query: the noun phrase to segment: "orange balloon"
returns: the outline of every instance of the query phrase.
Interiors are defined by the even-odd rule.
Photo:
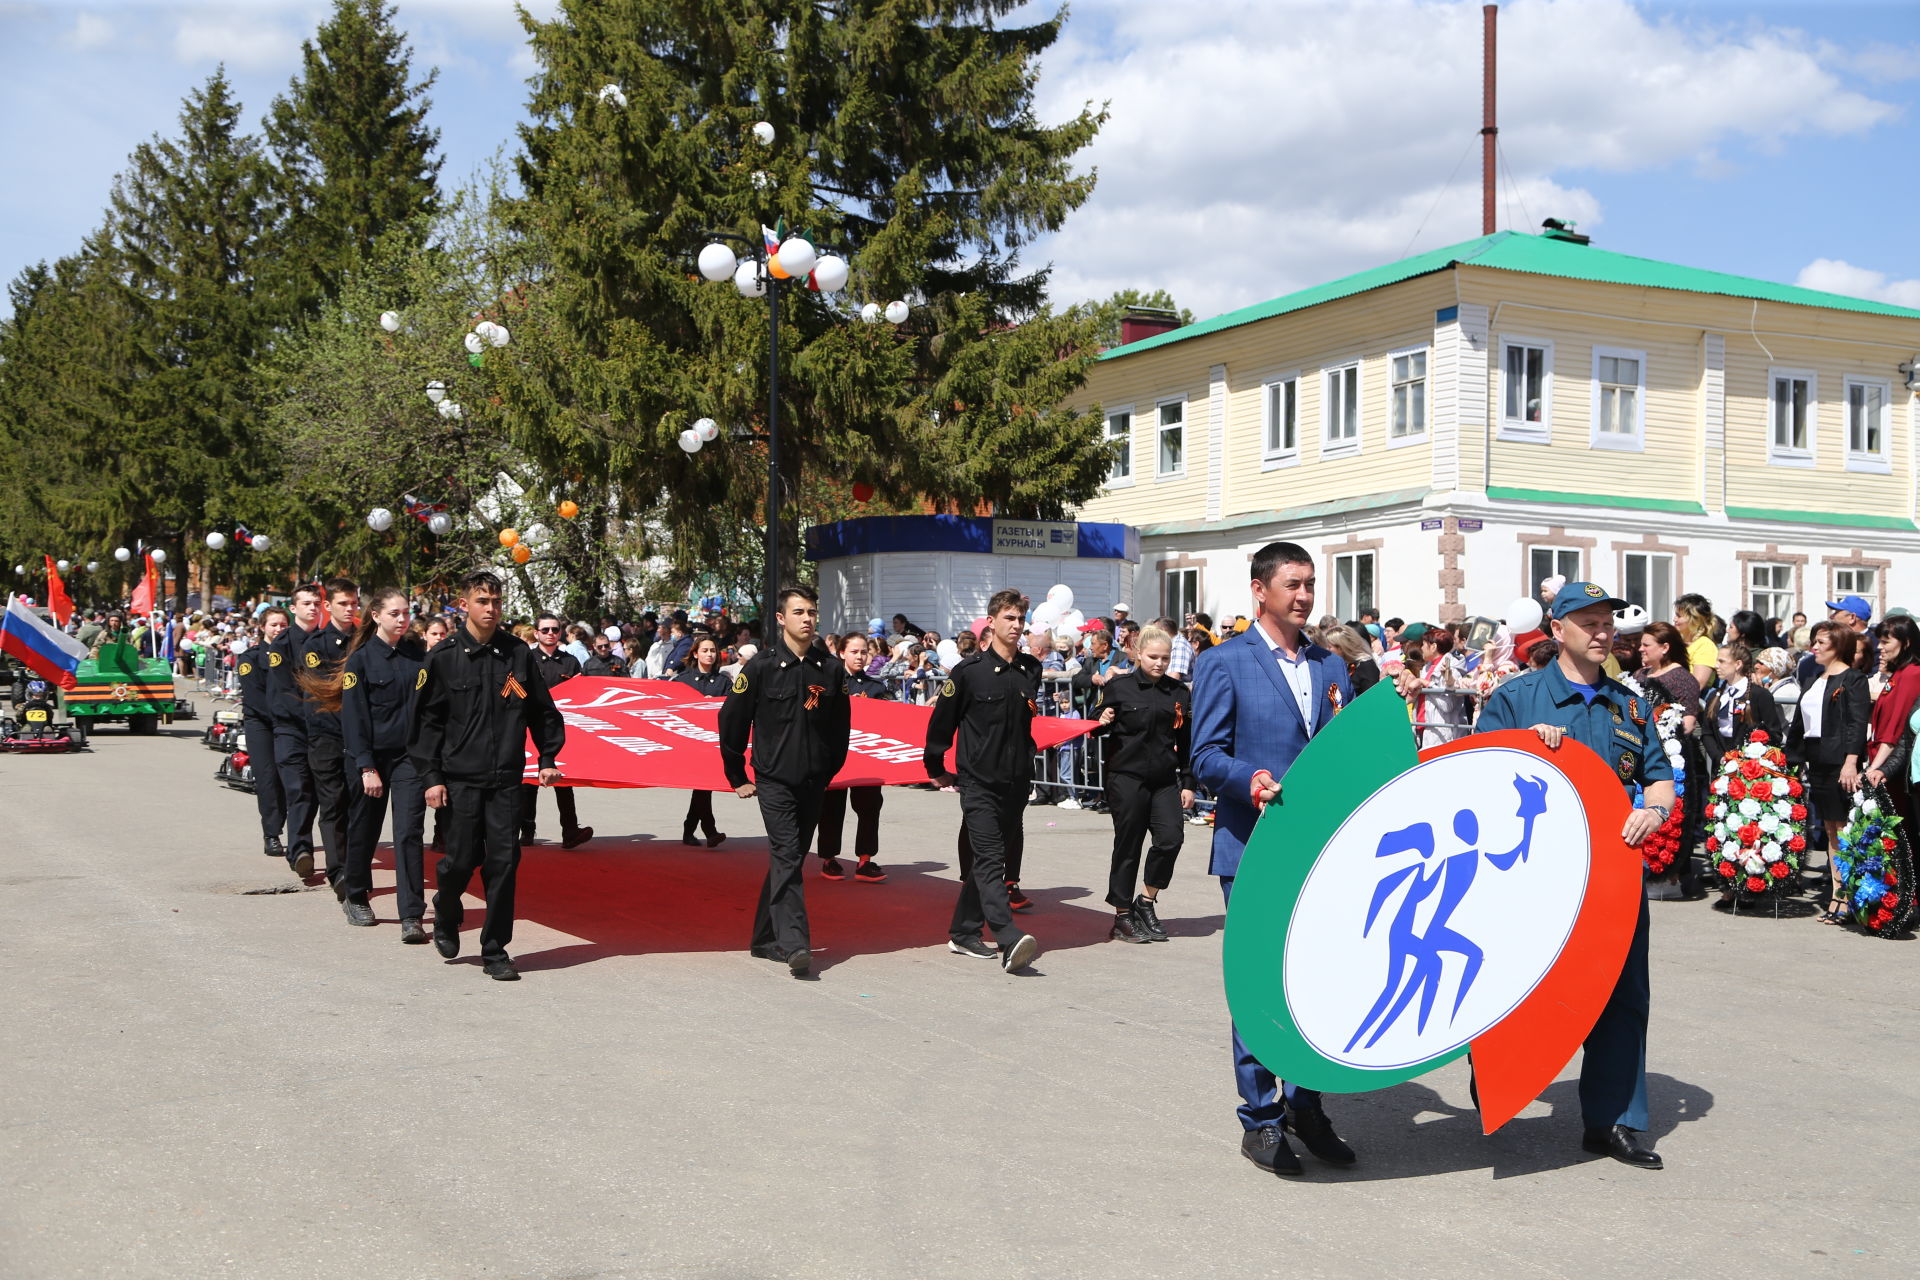
[[[562,518],[573,519],[578,515],[579,509],[576,503],[571,500],[564,500],[558,504],[557,511]]]
[[[775,279],[791,279],[790,273],[780,264],[777,254],[768,258],[768,271]]]
[[[532,557],[531,549],[525,545],[517,545],[512,548],[512,557],[516,563],[525,564],[529,562]]]
[[[501,530],[498,536],[500,544],[504,547],[513,547],[519,542],[520,536],[517,530],[510,527]]]

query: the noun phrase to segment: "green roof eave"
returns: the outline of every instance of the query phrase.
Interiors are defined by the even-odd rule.
[[[1167,536],[1226,531],[1389,507],[1399,505],[1420,503],[1431,491],[1426,488],[1414,488],[1305,505],[1291,508],[1260,511],[1213,520],[1172,521],[1138,526],[1137,531],[1140,537]]]
[[[1916,526],[1913,520],[1900,517],[1850,513],[1839,513],[1729,506],[1725,510],[1730,519],[1759,520],[1782,523],[1795,523],[1828,526],[1895,530],[1904,532],[1913,531]]]
[[[1688,514],[1704,514],[1705,507],[1696,501],[1643,497],[1632,495],[1586,493],[1491,485],[1486,489],[1489,499],[1506,501],[1590,506],[1599,507],[1658,511]]]

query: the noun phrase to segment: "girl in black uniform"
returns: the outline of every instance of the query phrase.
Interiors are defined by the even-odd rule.
[[[399,589],[387,588],[374,592],[350,646],[339,680],[339,710],[349,795],[348,832],[343,907],[351,924],[372,925],[375,921],[368,901],[375,850],[391,799],[397,906],[403,944],[425,944],[424,917],[423,841],[425,812],[424,787],[408,753],[412,704],[426,651],[409,637],[408,597]]]
[[[886,880],[885,872],[874,859],[878,846],[878,820],[883,802],[882,788],[876,785],[827,790],[823,797],[817,835],[822,878],[842,881],[847,873],[837,858],[842,848],[845,814],[850,800],[856,818],[855,850],[857,858],[854,880],[877,884]],[[888,684],[865,674],[872,652],[867,636],[856,631],[839,638],[836,650],[847,669],[847,696],[896,700]]]
[[[1185,685],[1167,675],[1171,652],[1171,635],[1151,626],[1140,635],[1136,670],[1114,675],[1102,688],[1098,732],[1107,738],[1105,761],[1106,795],[1115,830],[1107,902],[1117,910],[1109,938],[1134,943],[1168,940],[1156,913],[1157,894],[1168,885],[1184,836],[1180,813],[1192,804],[1194,781],[1190,772],[1191,694]],[[1143,893],[1135,897],[1142,842],[1150,829],[1153,843],[1146,862]]]
[[[720,650],[712,636],[704,634],[696,638],[688,657],[687,666],[674,678],[675,682],[689,685],[705,697],[724,697],[729,691],[729,680],[720,670]],[[696,836],[696,827],[703,828],[707,847],[718,847],[726,837],[717,831],[710,791],[692,791],[683,826],[683,843],[697,847],[701,842]]]

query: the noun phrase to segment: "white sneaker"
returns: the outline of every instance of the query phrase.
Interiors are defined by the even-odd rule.
[[[1069,796],[1053,807],[1057,809],[1078,809],[1080,806],[1080,802]]]

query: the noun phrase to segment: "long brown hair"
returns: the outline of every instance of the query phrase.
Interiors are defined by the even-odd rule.
[[[1643,634],[1656,640],[1662,647],[1666,662],[1685,668],[1687,664],[1686,642],[1678,628],[1667,622],[1655,621],[1647,624]]]
[[[345,662],[377,632],[375,615],[384,604],[393,599],[407,600],[407,594],[399,588],[387,587],[375,590],[365,603],[360,619],[346,651],[337,663],[329,664],[329,669],[296,669],[294,675],[303,697],[323,714],[338,714],[341,707]]]

